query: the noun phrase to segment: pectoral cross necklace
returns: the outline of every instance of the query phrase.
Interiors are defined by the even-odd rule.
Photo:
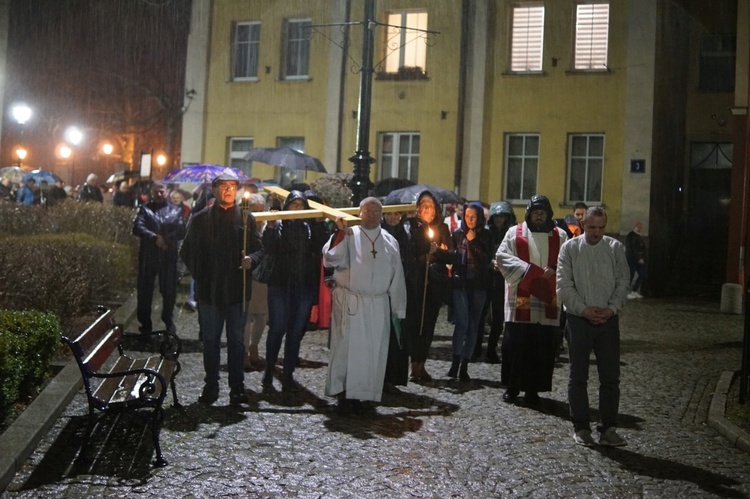
[[[375,249],[375,244],[376,242],[379,238],[381,234],[381,230],[378,231],[378,235],[374,239],[370,238],[370,237],[364,229],[363,228],[362,232],[367,238],[370,242],[372,246],[372,250],[370,252],[373,256],[375,259],[378,252]]]

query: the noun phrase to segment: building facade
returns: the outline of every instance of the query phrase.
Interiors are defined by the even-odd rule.
[[[511,201],[520,215],[532,194],[547,194],[558,216],[567,215],[578,200],[607,207],[610,233],[627,234],[635,221],[643,221],[652,253],[650,290],[661,295],[696,283],[695,268],[708,255],[711,266],[702,278],[707,290],[729,280],[727,261],[745,242],[730,240],[729,221],[735,194],[728,191],[743,179],[741,128],[747,130],[748,0],[723,0],[709,3],[686,0],[532,1],[490,0],[252,0],[194,0],[185,89],[194,95],[183,121],[182,162],[231,164],[263,179],[311,181],[317,174],[289,171],[241,159],[251,148],[287,145],[320,158],[329,171],[351,172],[359,126],[360,106],[367,106],[372,182],[395,176],[451,189],[470,199]],[[365,30],[373,30],[373,67],[362,67]],[[360,95],[362,71],[372,73],[371,102],[362,102]],[[365,22],[366,3],[375,1],[373,22]],[[708,230],[712,244],[701,240]]]

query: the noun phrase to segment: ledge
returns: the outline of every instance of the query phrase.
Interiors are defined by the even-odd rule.
[[[721,376],[713,395],[709,410],[707,422],[709,426],[713,428],[728,440],[735,447],[746,452],[750,453],[750,434],[735,425],[724,417],[726,406],[726,400],[729,389],[735,373],[731,371],[724,371]]]

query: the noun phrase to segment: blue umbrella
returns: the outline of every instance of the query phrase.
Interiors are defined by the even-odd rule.
[[[58,181],[63,181],[60,177],[53,173],[45,170],[37,169],[28,173],[23,177],[21,181],[21,185],[25,185],[29,179],[33,179],[35,181],[36,185],[40,185],[44,180],[48,185],[52,185]]]

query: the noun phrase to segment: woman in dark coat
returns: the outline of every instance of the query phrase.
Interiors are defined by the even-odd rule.
[[[408,350],[411,358],[411,381],[429,381],[433,378],[425,370],[425,361],[434,336],[434,329],[441,306],[450,300],[450,283],[446,264],[451,263],[451,256],[449,252],[453,246],[448,227],[439,215],[439,205],[436,198],[430,191],[426,190],[419,195],[417,202],[417,216],[409,220],[411,238],[410,249],[414,257],[409,269],[405,269],[405,274],[415,276],[411,281],[407,278],[407,311],[404,331]],[[425,280],[428,274],[427,268],[429,262],[429,276],[425,293]]]
[[[453,301],[455,325],[452,344],[454,357],[447,377],[454,378],[459,377],[462,382],[469,382],[468,365],[473,355],[481,318],[491,280],[489,266],[493,256],[491,235],[485,224],[484,210],[481,203],[473,202],[464,206],[463,216],[460,226],[453,234],[452,267]]]
[[[282,390],[294,393],[300,389],[294,380],[293,375],[298,359],[301,340],[305,332],[312,307],[317,301],[321,254],[322,247],[325,242],[325,233],[321,225],[311,220],[294,219],[296,220],[269,221],[263,236],[264,250],[274,257],[273,267],[268,284],[268,299],[269,327],[266,344],[266,360],[267,364],[262,381],[264,392],[273,392],[273,375],[283,339],[286,334],[282,380]],[[282,206],[284,210],[299,210],[308,209],[307,200],[301,192],[292,190]]]
[[[384,386],[384,391],[395,391],[395,386],[406,386],[408,381],[409,356],[403,337],[398,335],[392,323],[390,335]],[[412,258],[409,232],[406,227],[403,212],[385,212],[380,226],[398,241],[401,260],[404,267],[405,278],[408,286],[413,277],[407,273],[407,269],[414,269],[415,265],[411,262]]]

